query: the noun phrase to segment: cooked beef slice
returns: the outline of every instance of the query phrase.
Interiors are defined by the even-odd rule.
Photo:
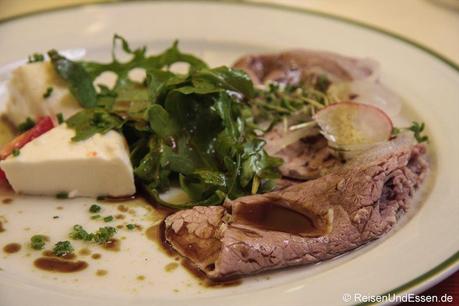
[[[409,206],[409,201],[425,177],[428,167],[423,146],[413,144],[411,137],[401,136],[383,145],[375,148],[361,155],[342,167],[320,178],[291,186],[281,190],[261,195],[247,196],[225,203],[225,207],[198,207],[173,214],[165,220],[165,238],[178,252],[187,257],[211,279],[217,280],[290,266],[312,263],[332,258],[377,238],[389,231]],[[276,205],[303,215],[312,225],[311,232],[293,230],[289,227],[273,229],[259,224],[259,218],[247,218],[243,215],[249,211],[251,205],[266,205],[267,209]],[[260,212],[258,207],[253,211]],[[196,256],[197,250],[202,253]]]
[[[221,247],[220,232],[224,223],[225,209],[221,206],[215,206],[207,207],[197,206],[192,209],[184,210],[175,213],[173,218],[167,218],[165,221],[167,240],[173,241],[173,246],[179,253],[184,254],[193,262],[199,263],[199,268],[204,271],[217,260]]]
[[[280,138],[285,137],[278,129],[274,128],[263,137],[267,141],[266,151],[271,155],[281,158],[284,163],[279,167],[282,177],[299,180],[308,180],[317,178],[327,173],[333,168],[342,164],[342,162],[328,145],[327,139],[318,133],[305,137],[294,143],[280,150],[275,149],[275,143]]]
[[[348,57],[329,52],[306,50],[301,49],[297,50],[292,50],[279,53],[251,55],[245,56],[236,61],[234,67],[242,69],[247,72],[256,84],[262,84],[268,81],[274,81],[282,83],[294,84],[305,83],[315,83],[318,76],[325,75],[330,81],[349,81],[371,77],[377,73],[378,68],[376,63],[369,59],[360,59]]]

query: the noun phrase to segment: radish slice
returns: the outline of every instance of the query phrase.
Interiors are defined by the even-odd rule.
[[[317,113],[314,117],[314,119],[320,127],[323,134],[328,140],[331,146],[343,150],[357,150],[381,142],[386,141],[390,138],[393,126],[391,120],[386,113],[376,107],[369,105],[352,102],[342,102],[328,106]]]
[[[357,96],[353,101],[378,107],[379,108],[391,116],[395,116],[399,114],[401,109],[401,101],[400,97],[383,85],[377,82],[359,81],[355,81],[350,83],[350,91]]]

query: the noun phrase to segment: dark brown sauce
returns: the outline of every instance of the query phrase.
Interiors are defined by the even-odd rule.
[[[162,222],[158,225],[155,225],[148,228],[145,232],[146,237],[150,240],[158,244],[160,250],[165,252],[167,255],[172,256],[177,256],[177,253],[172,247],[166,240],[165,237],[164,222]]]
[[[244,205],[238,208],[236,212],[232,212],[237,223],[248,224],[260,229],[284,232],[295,234],[309,233],[315,230],[315,228],[310,219],[304,215],[291,209],[282,206],[269,203],[263,203],[259,204],[254,204]]]
[[[14,201],[13,200],[12,198],[6,198],[2,200],[2,203],[5,204],[10,204]]]
[[[4,227],[3,228],[3,224],[0,220],[0,232],[2,232],[6,231]]]
[[[120,240],[116,239],[111,239],[102,245],[102,246],[104,249],[112,251],[119,251],[120,249],[120,244],[121,244]]]
[[[9,254],[16,253],[21,250],[21,245],[17,243],[10,243],[6,245],[5,245],[3,249],[4,252]]]
[[[134,200],[137,198],[137,194],[135,194],[131,196],[112,197],[109,196],[101,198],[100,201],[102,202],[106,202],[113,203],[129,201]]]
[[[69,273],[81,271],[87,268],[88,264],[83,261],[74,261],[64,260],[54,257],[42,257],[35,260],[34,263],[35,267],[39,268],[39,269],[51,272]]]

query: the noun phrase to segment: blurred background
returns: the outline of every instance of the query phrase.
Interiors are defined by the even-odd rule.
[[[259,1],[255,0],[252,2],[269,2],[312,9],[357,20],[409,38],[430,48],[459,64],[459,0],[327,0],[265,0]],[[48,10],[54,8],[83,4],[101,2],[116,2],[111,0],[0,0],[0,20],[37,11]]]

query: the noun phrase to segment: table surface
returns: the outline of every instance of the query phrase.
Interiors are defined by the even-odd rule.
[[[360,21],[406,37],[428,47],[459,65],[459,0],[390,0],[380,1],[358,0],[265,0],[260,1],[256,0],[252,2],[270,2],[311,9]],[[104,2],[104,0],[95,1],[90,0],[0,0],[0,20],[27,13],[53,8],[85,3]],[[459,271],[434,287],[426,291],[421,295],[434,295],[439,297],[447,294],[453,296],[453,305],[459,305]],[[431,305],[445,305],[444,303],[430,304]],[[402,305],[412,305],[408,303]]]

